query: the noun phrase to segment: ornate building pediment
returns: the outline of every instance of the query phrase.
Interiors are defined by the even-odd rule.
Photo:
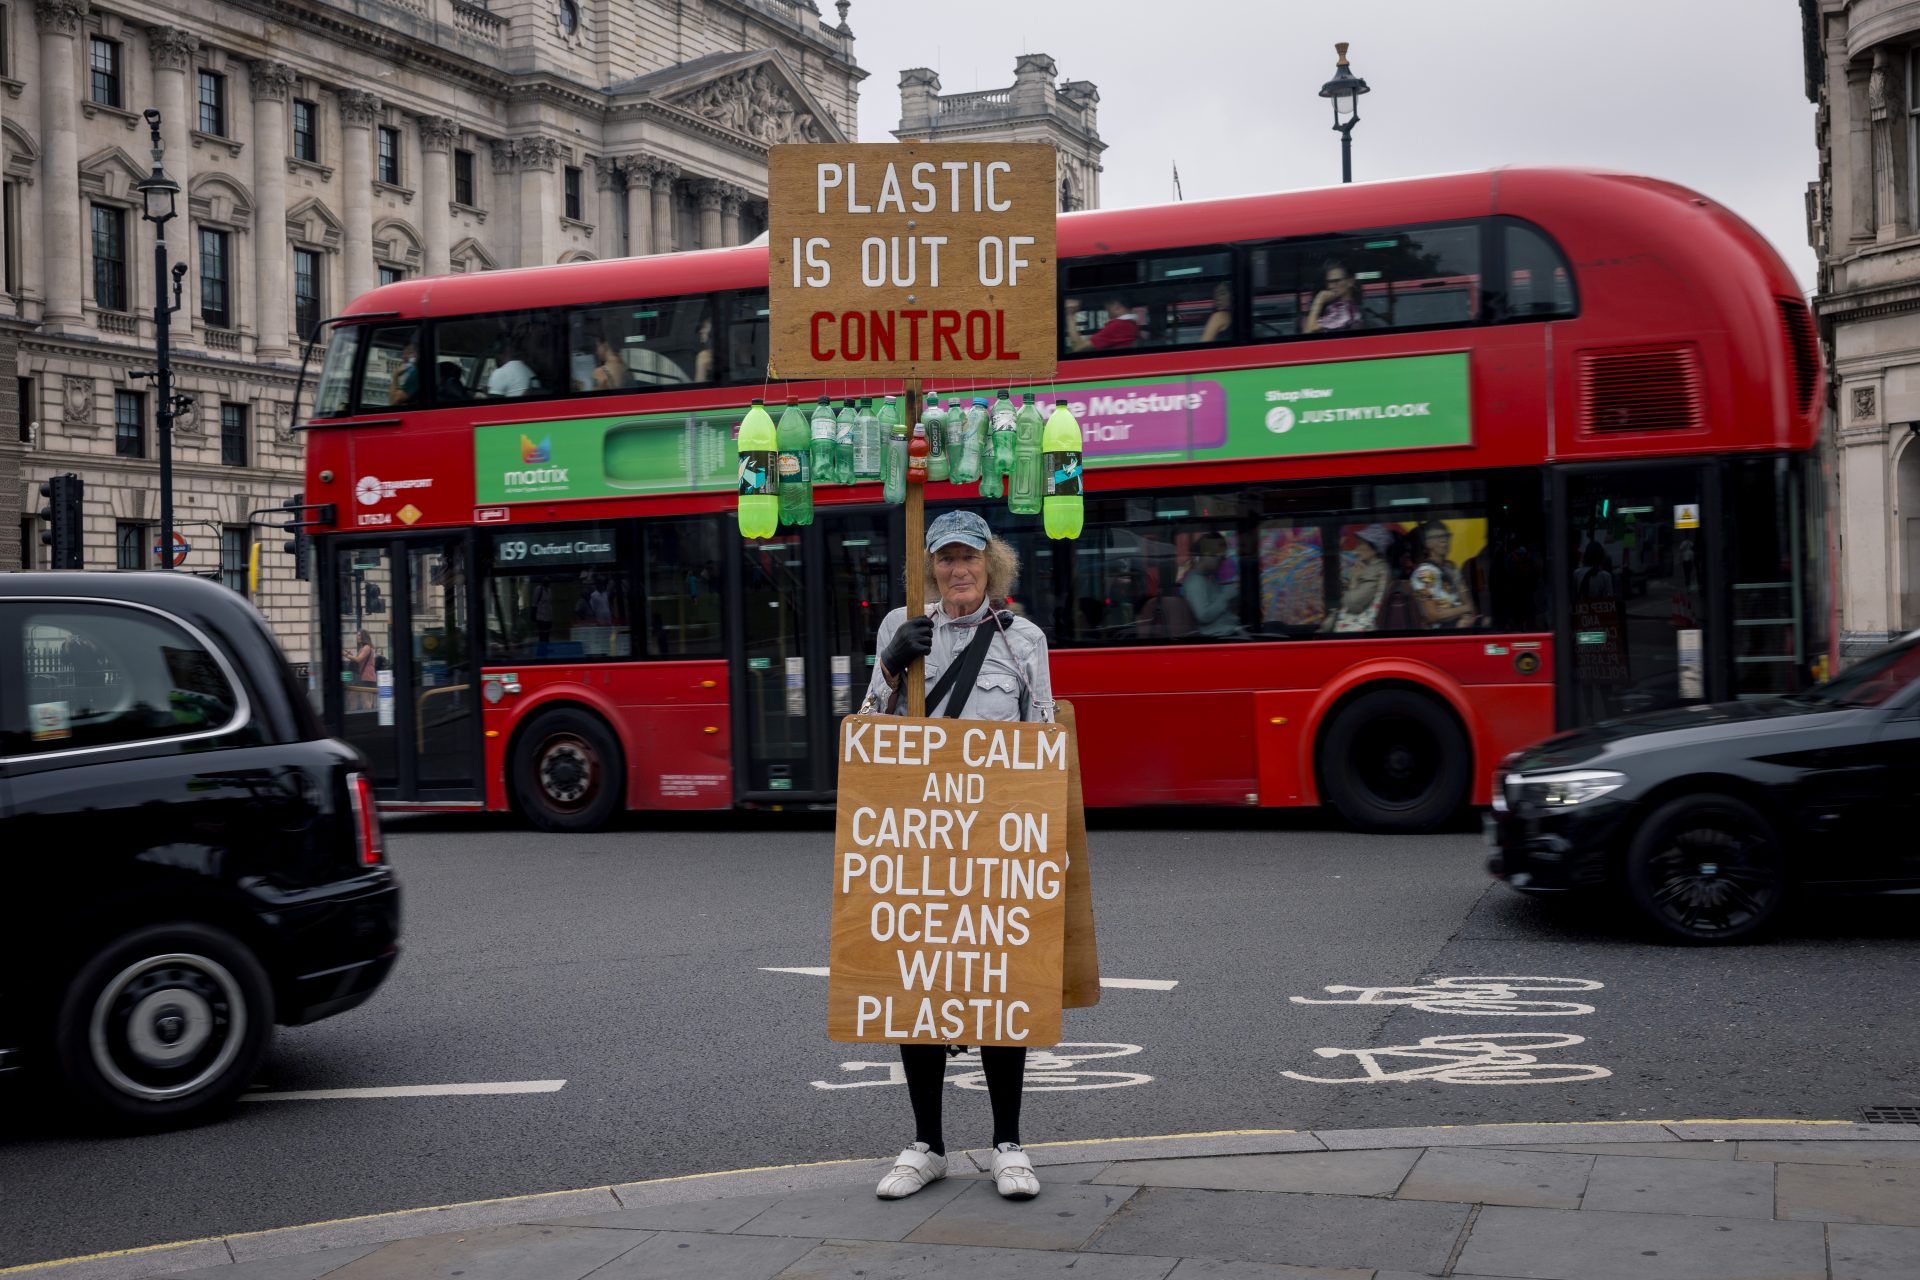
[[[289,209],[286,216],[288,238],[290,242],[319,246],[328,251],[338,251],[344,239],[344,226],[337,216],[318,198],[309,198]]]
[[[608,88],[617,106],[629,102],[657,104],[690,116],[723,133],[762,147],[789,142],[845,142],[846,136],[832,116],[807,89],[777,50],[765,50],[741,54],[711,55]]]
[[[81,192],[87,196],[131,203],[139,199],[132,188],[148,174],[119,146],[109,146],[81,160],[79,168]]]

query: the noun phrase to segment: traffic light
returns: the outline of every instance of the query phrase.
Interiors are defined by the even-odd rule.
[[[310,537],[299,524],[304,518],[304,494],[303,491],[284,501],[281,505],[290,512],[288,528],[292,535],[283,545],[284,551],[294,557],[294,578],[300,581],[309,581],[311,576]]]
[[[363,584],[364,592],[364,612],[369,615],[377,615],[385,612],[385,604],[379,584],[369,581]]]
[[[77,570],[83,568],[83,530],[82,515],[84,483],[76,474],[67,473],[46,479],[39,487],[40,495],[48,501],[40,510],[40,517],[49,527],[41,533],[41,543],[51,547],[51,568]]]

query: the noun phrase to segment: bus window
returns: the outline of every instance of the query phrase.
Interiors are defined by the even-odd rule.
[[[365,414],[382,412],[399,407],[419,407],[424,401],[417,341],[418,326],[409,324],[372,328],[369,333],[368,348],[356,411]]]
[[[488,662],[507,663],[548,660],[571,661],[632,657],[631,590],[615,524],[600,523],[591,525],[531,526],[491,534],[491,566],[484,589]]]
[[[1259,526],[1258,539],[1261,632],[1268,634],[1293,634],[1315,630],[1328,622],[1321,526],[1314,524],[1298,524],[1286,521],[1266,521]]]
[[[1087,645],[1190,643],[1254,638],[1246,611],[1253,599],[1250,573],[1243,553],[1252,540],[1243,536],[1244,497],[1236,491],[1182,493],[1164,498],[1088,498],[1085,532],[1074,548],[1074,620],[1077,644]]]
[[[766,290],[735,293],[728,304],[727,351],[727,380],[731,382],[754,382],[766,379],[769,359],[769,298]]]
[[[1502,228],[1506,268],[1506,316],[1511,319],[1532,319],[1572,316],[1575,312],[1572,284],[1568,266],[1552,243],[1534,228],[1519,223],[1508,223]]]
[[[710,517],[648,522],[644,525],[647,651],[649,657],[686,658],[721,656],[722,542],[719,523]]]
[[[363,333],[362,327],[354,325],[336,325],[328,344],[315,395],[314,414],[316,418],[339,417],[349,411],[353,370]]]
[[[1224,251],[1180,251],[1134,258],[1085,259],[1064,263],[1061,290],[1063,301],[1062,354],[1094,354],[1175,347],[1233,340],[1232,254]]]
[[[570,315],[570,383],[576,393],[636,387],[672,387],[713,380],[711,301],[704,295],[690,297],[646,300],[578,310]]]
[[[1336,336],[1354,331],[1473,324],[1480,311],[1479,227],[1456,225],[1421,229],[1395,229],[1291,242],[1254,249],[1250,279],[1255,339],[1307,335]]]
[[[564,393],[565,380],[556,374],[552,337],[560,329],[558,313],[542,311],[444,320],[435,327],[435,389],[446,388],[448,400],[455,385],[466,398],[496,400],[553,397]]]

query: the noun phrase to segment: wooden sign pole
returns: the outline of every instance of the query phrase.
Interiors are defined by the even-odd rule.
[[[924,484],[907,483],[904,501],[905,529],[907,616],[911,618],[924,610],[925,546]],[[910,664],[906,676],[906,715],[914,717],[926,715],[924,659]],[[911,377],[906,380],[903,399],[903,406],[910,438],[914,423],[919,421],[920,378]]]

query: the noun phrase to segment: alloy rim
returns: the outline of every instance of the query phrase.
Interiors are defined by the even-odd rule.
[[[539,757],[538,776],[543,793],[552,804],[563,809],[578,809],[590,802],[599,774],[597,755],[588,743],[575,735],[559,735],[547,740]]]
[[[89,1049],[94,1066],[117,1091],[142,1100],[160,1102],[191,1095],[221,1077],[238,1053],[248,1028],[245,997],[230,970],[208,957],[187,953],[170,953],[136,961],[111,980],[94,1002],[89,1024]]]
[[[1756,834],[1728,824],[1699,823],[1673,833],[1665,847],[1648,861],[1652,903],[1665,920],[1684,933],[1704,937],[1728,934],[1748,928],[1771,912],[1780,892],[1777,856],[1771,845]]]

